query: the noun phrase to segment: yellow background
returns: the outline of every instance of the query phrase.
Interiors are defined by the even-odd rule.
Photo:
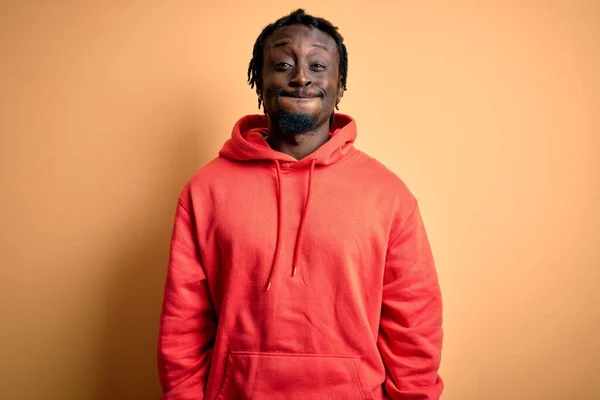
[[[446,383],[445,400],[600,400],[600,180],[600,96],[600,2],[594,1],[364,1],[306,1],[298,3],[277,1],[13,1],[0,1],[0,396],[6,400],[35,399],[153,399],[159,396],[155,357],[159,313],[176,196],[191,174],[216,155],[235,121],[244,114],[257,112],[255,93],[244,83],[254,39],[266,24],[300,6],[339,25],[349,50],[349,81],[340,111],[356,117],[359,129],[358,147],[383,162],[404,179],[420,201],[437,262],[445,303],[445,341],[441,373]]]

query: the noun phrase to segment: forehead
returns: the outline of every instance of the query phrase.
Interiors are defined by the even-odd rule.
[[[315,27],[300,24],[291,25],[285,26],[275,31],[267,40],[265,44],[265,50],[267,53],[271,51],[275,48],[280,47],[282,43],[289,42],[288,46],[290,45],[294,47],[302,47],[302,45],[312,45],[317,44],[326,48],[332,54],[337,53],[337,47],[335,41],[332,37]]]

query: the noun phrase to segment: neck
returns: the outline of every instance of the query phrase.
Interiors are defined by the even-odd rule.
[[[326,123],[314,130],[304,134],[294,135],[283,135],[275,129],[269,123],[269,129],[267,141],[272,149],[289,155],[298,160],[300,160],[311,154],[329,140],[329,124]]]

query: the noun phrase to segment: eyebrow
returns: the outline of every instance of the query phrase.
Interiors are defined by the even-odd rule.
[[[326,51],[327,52],[329,52],[329,48],[323,44],[318,43],[314,43],[316,44],[313,44],[313,48],[314,47],[320,48]]]
[[[272,48],[282,47],[291,44],[292,41],[288,39],[283,39],[273,44]],[[316,43],[311,46],[314,47],[319,48],[324,50],[329,53],[329,48],[323,44],[319,43]]]

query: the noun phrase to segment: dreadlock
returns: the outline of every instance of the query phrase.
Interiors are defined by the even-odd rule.
[[[318,29],[332,37],[336,43],[339,56],[339,73],[343,90],[347,89],[346,85],[348,68],[348,53],[341,34],[338,32],[338,28],[328,21],[305,13],[304,9],[298,9],[290,14],[279,19],[275,22],[265,27],[258,37],[254,45],[253,52],[253,56],[249,64],[248,71],[248,82],[251,88],[257,87],[260,91],[262,87],[263,51],[265,42],[269,36],[282,27],[295,24],[301,24],[314,27]],[[259,109],[261,105],[261,101],[259,100]]]

